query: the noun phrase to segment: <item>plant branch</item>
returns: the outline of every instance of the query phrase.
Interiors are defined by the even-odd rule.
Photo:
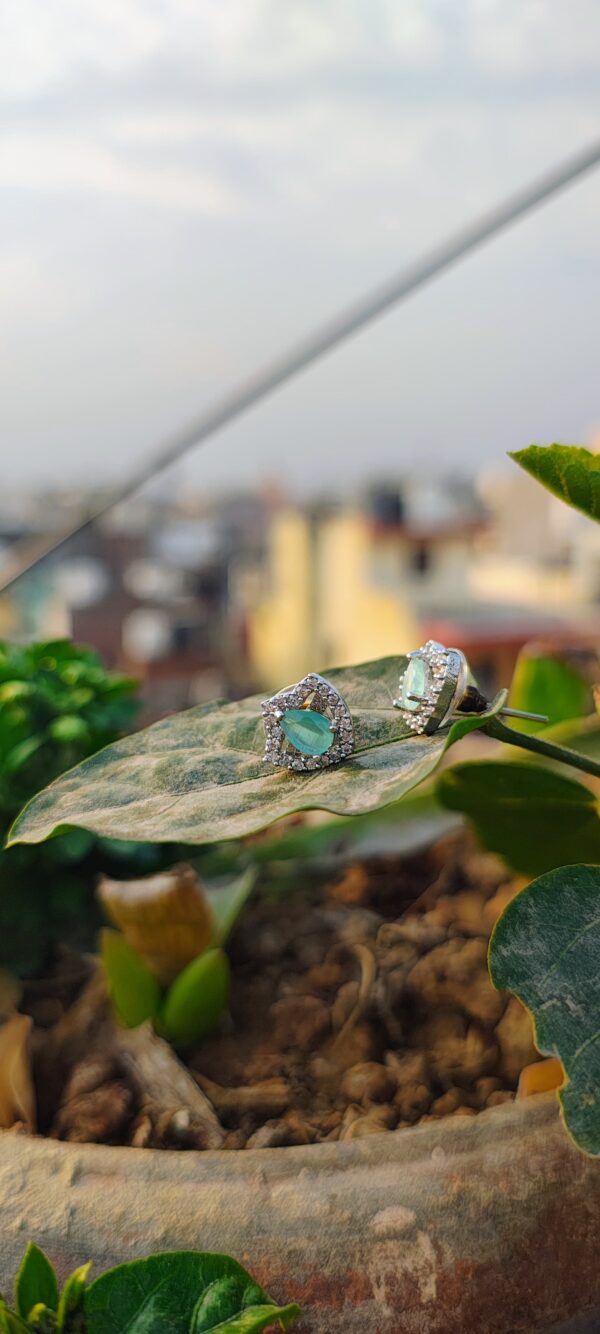
[[[539,735],[519,732],[507,726],[496,717],[490,719],[486,726],[482,730],[492,737],[505,743],[525,749],[578,769],[594,776],[600,778],[600,763],[590,757],[544,740]]]

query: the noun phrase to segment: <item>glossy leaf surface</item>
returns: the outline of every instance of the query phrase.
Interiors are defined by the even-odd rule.
[[[600,455],[592,453],[585,448],[554,443],[547,446],[531,445],[510,455],[520,466],[556,496],[596,521],[600,522]]]
[[[515,870],[527,875],[539,875],[543,872],[571,862],[574,856],[591,862],[600,860],[600,820],[594,795],[587,787],[562,773],[528,762],[481,761],[456,765],[441,774],[436,784],[436,796],[447,808],[463,813],[473,822],[482,843],[489,850],[500,853]]]
[[[566,1126],[578,1145],[591,1155],[600,1156],[600,866],[572,865],[550,872],[530,884],[508,905],[495,927],[490,944],[490,973],[495,987],[510,990],[527,1006],[534,1019],[536,1045],[542,1054],[559,1058],[567,1077],[559,1096]]]
[[[217,1334],[251,1334],[277,1324],[282,1329],[289,1329],[300,1311],[296,1305],[276,1306],[237,1262],[224,1255],[175,1252],[155,1256],[121,1265],[96,1279],[87,1290],[85,1301],[86,1334],[158,1334]]]
[[[327,676],[345,697],[353,716],[357,752],[347,761],[325,771],[297,774],[262,763],[264,736],[260,709],[261,695],[227,704],[218,702],[177,714],[110,746],[63,776],[32,800],[12,827],[11,842],[36,843],[68,827],[79,826],[109,837],[158,842],[210,843],[254,833],[280,818],[302,810],[321,809],[340,815],[362,814],[400,799],[434,770],[448,745],[486,722],[506,697],[501,693],[487,714],[464,718],[430,737],[410,734],[392,703],[406,659],[389,658],[351,668],[328,671]]]

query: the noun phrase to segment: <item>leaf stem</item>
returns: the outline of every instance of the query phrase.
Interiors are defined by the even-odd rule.
[[[537,734],[531,734],[519,732],[501,722],[499,718],[493,716],[482,730],[490,736],[507,744],[517,746],[578,769],[600,778],[600,763],[590,757],[544,740]]]

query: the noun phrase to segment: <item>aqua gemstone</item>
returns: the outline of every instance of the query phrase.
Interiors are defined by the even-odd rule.
[[[295,749],[301,753],[310,756],[317,756],[322,755],[328,751],[333,743],[334,736],[329,719],[316,711],[305,709],[287,709],[280,721],[280,726],[286,738]]]
[[[415,711],[420,707],[420,703],[425,697],[430,680],[429,669],[423,657],[417,656],[410,659],[404,676],[400,699],[401,706],[408,711]],[[415,700],[411,696],[417,697]]]

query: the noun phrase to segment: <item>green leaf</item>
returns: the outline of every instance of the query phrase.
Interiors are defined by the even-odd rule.
[[[184,968],[175,979],[167,992],[157,1027],[162,1035],[177,1047],[186,1047],[212,1032],[217,1026],[228,1003],[230,987],[230,971],[228,959],[222,950],[217,948],[207,950]]]
[[[34,1243],[29,1242],[15,1280],[15,1306],[20,1316],[26,1320],[33,1307],[42,1302],[53,1311],[57,1310],[59,1298],[57,1279],[52,1265],[42,1251]]]
[[[221,1334],[253,1334],[275,1324],[282,1330],[288,1330],[300,1314],[300,1308],[295,1304],[290,1304],[284,1307],[275,1307],[271,1304],[250,1306],[242,1313],[215,1326],[213,1323],[207,1324],[203,1309],[199,1313],[199,1322],[194,1316],[190,1325],[190,1334],[204,1334],[208,1331],[214,1330]]]
[[[94,836],[87,831],[79,829],[73,829],[67,833],[49,842],[45,850],[45,854],[51,864],[59,866],[67,866],[81,862],[93,848],[95,841]]]
[[[227,884],[212,887],[204,886],[205,895],[210,907],[214,923],[211,943],[217,947],[225,944],[256,883],[256,869],[251,867]]]
[[[546,874],[526,887],[507,907],[495,926],[490,945],[490,972],[495,987],[513,991],[534,1017],[536,1045],[541,1053],[559,1057],[566,1074],[566,1082],[559,1094],[565,1125],[579,1146],[590,1155],[600,1156],[600,908],[600,867],[574,864]]]
[[[98,656],[67,641],[21,647],[1,641],[0,649],[0,823],[7,824],[32,795],[80,760],[116,739],[129,719],[136,702],[123,696],[123,678],[110,676],[101,666]]]
[[[333,867],[357,857],[410,856],[426,849],[439,839],[457,830],[463,824],[461,817],[444,809],[433,797],[428,779],[421,787],[398,802],[364,815],[303,820],[280,831],[275,824],[264,837],[249,842],[242,840],[209,845],[189,858],[202,880],[212,908],[221,890],[206,882],[241,873],[251,863],[252,868],[262,870],[262,889],[270,881],[269,891],[286,893],[291,879],[306,873],[302,866],[309,860],[311,874],[330,874]],[[49,849],[61,840],[55,839],[44,845]],[[28,853],[31,849],[15,850]]]
[[[589,713],[592,705],[590,689],[581,673],[570,663],[559,656],[541,656],[525,651],[519,656],[512,681],[509,701],[512,708],[546,714],[551,726],[569,720],[581,718]],[[513,720],[512,725],[526,731],[540,731],[540,724],[522,720]]]
[[[375,852],[380,847],[384,850],[381,855],[388,853],[408,855],[425,847],[451,831],[459,823],[442,810],[432,797],[428,784],[397,802],[364,815],[340,817],[315,823],[305,823],[287,828],[280,834],[273,830],[270,836],[252,845],[252,859],[254,864],[309,860],[313,866],[317,858],[337,858],[341,854],[346,858],[363,854],[364,846]]]
[[[40,1302],[35,1305],[29,1313],[27,1323],[36,1334],[53,1334],[57,1329],[57,1316],[55,1311],[51,1309],[44,1303]]]
[[[10,1310],[4,1301],[0,1299],[0,1334],[31,1334],[31,1327],[14,1312]]]
[[[529,763],[482,761],[456,765],[441,774],[436,783],[436,797],[449,809],[462,812],[471,819],[484,846],[503,855],[514,869],[528,875],[535,875],[569,863],[575,855],[589,861],[600,861],[600,821],[595,797],[588,788],[561,773]]]
[[[74,1319],[82,1309],[83,1305],[87,1281],[92,1266],[89,1262],[74,1271],[65,1282],[59,1299],[57,1325],[58,1334],[69,1334]]]
[[[48,733],[52,740],[67,744],[87,745],[90,740],[90,730],[86,722],[78,716],[73,714],[66,714],[54,719],[48,727]]]
[[[100,934],[101,955],[107,979],[110,997],[119,1020],[128,1028],[135,1028],[147,1020],[155,1018],[159,1011],[162,999],[161,989],[155,976],[147,965],[119,932],[106,928]]]
[[[11,703],[16,700],[28,698],[35,694],[35,686],[30,682],[16,679],[3,682],[0,686],[0,707]]]
[[[61,713],[65,716],[72,715],[76,717],[94,700],[95,694],[94,690],[88,686],[81,686],[76,688],[71,688],[63,693],[65,694],[57,701]]]
[[[406,658],[389,658],[351,668],[330,670],[327,675],[345,697],[354,719],[356,751],[348,761],[330,769],[300,775],[262,763],[264,737],[259,696],[227,704],[217,702],[173,716],[110,746],[69,772],[32,800],[18,818],[11,832],[11,842],[39,842],[67,826],[81,826],[108,837],[159,842],[211,843],[259,831],[279,818],[302,810],[323,809],[338,815],[356,815],[377,809],[401,798],[434,770],[447,747],[475,728],[482,727],[506,700],[504,691],[485,714],[464,718],[430,737],[409,733],[392,702]]]
[[[43,744],[43,738],[35,736],[29,736],[12,748],[4,757],[3,762],[3,766],[5,773],[10,774],[15,773],[26,765],[31,758],[39,751]]]
[[[520,466],[556,496],[593,519],[600,522],[600,457],[581,447],[557,444],[545,446],[531,445],[510,455]]]
[[[289,1328],[300,1311],[296,1306],[276,1306],[236,1261],[226,1256],[188,1252],[174,1252],[124,1264],[97,1278],[87,1290],[85,1300],[86,1334],[158,1334],[212,1334],[251,1334],[279,1321],[282,1328]]]

